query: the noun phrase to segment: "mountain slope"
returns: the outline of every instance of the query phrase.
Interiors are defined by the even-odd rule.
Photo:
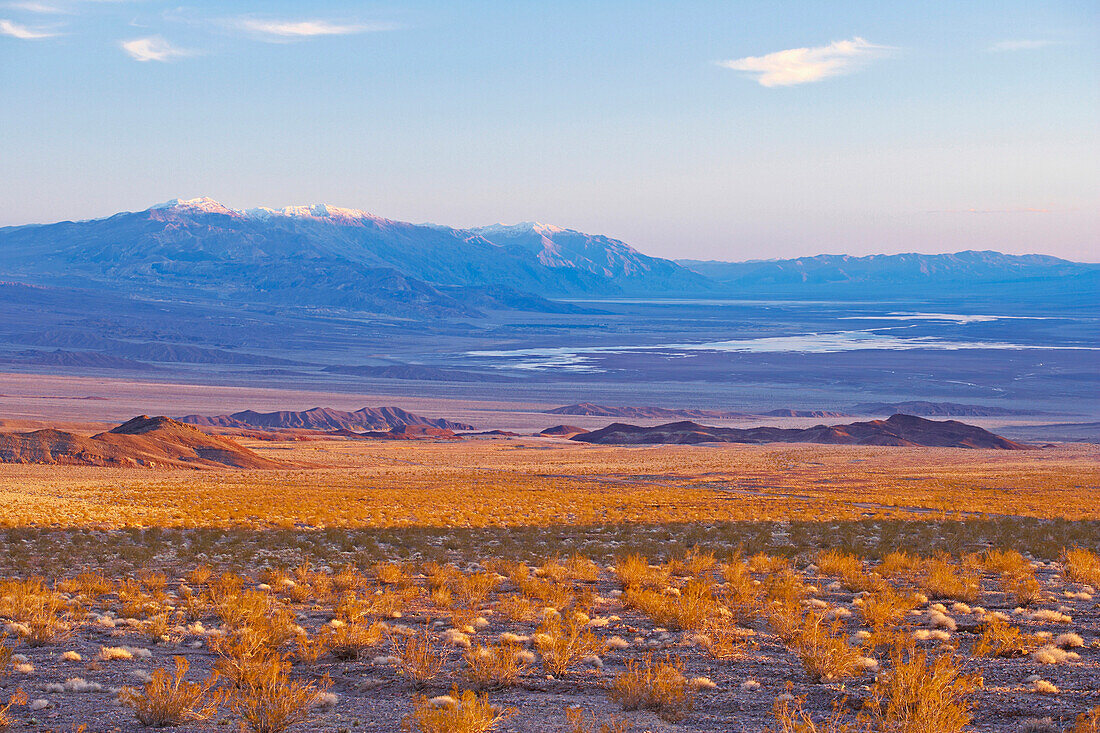
[[[209,416],[189,415],[178,418],[180,422],[202,426],[248,428],[293,428],[330,431],[335,430],[393,430],[412,426],[453,430],[470,430],[474,427],[464,423],[441,419],[429,418],[395,407],[362,408],[353,412],[317,407],[303,411],[280,411],[265,413],[247,410],[225,415]]]
[[[705,285],[705,279],[671,262],[642,255],[620,241],[556,229],[549,236],[560,239],[562,255],[552,259],[540,256],[519,233],[489,232],[496,242],[478,232],[393,221],[355,210],[321,206],[236,211],[209,199],[193,199],[96,220],[0,228],[0,275],[40,284],[101,289],[124,285],[128,292],[308,306],[337,307],[389,313],[405,311],[424,315],[476,315],[479,309],[467,302],[467,295],[481,307],[569,311],[538,296],[587,295],[597,296]]]
[[[227,438],[207,434],[193,427],[165,417],[150,417],[142,415],[111,430],[91,437],[50,429],[26,433],[0,434],[0,463],[38,463],[64,465],[223,468],[227,467],[257,469],[286,468],[285,464],[265,458]]]

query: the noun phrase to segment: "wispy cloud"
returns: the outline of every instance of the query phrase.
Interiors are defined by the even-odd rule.
[[[796,85],[852,72],[869,59],[889,51],[890,47],[873,44],[858,36],[849,40],[837,41],[824,46],[788,49],[757,57],[753,56],[718,62],[720,66],[739,71],[749,72],[764,87]]]
[[[28,2],[10,2],[5,5],[7,7],[23,11],[44,14],[67,14],[70,12],[61,8],[43,3],[27,1]]]
[[[42,29],[35,29],[14,22],[6,19],[0,19],[0,35],[4,35],[20,39],[29,40],[37,40],[55,37],[59,34],[46,31]]]
[[[341,24],[322,20],[303,20],[297,21],[262,19],[252,17],[236,18],[231,24],[240,29],[264,40],[282,42],[325,36],[345,35],[392,30],[396,28],[394,24],[380,23]]]
[[[175,58],[193,55],[193,51],[176,47],[160,36],[151,36],[122,42],[120,47],[135,60],[142,62],[152,61],[165,62]]]
[[[1040,49],[1055,44],[1055,41],[1043,39],[1018,39],[1016,40],[1007,40],[1001,41],[990,46],[988,50],[992,52],[1031,50]]]

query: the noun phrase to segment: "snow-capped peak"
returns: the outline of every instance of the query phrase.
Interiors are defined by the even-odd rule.
[[[150,210],[185,210],[204,213],[219,214],[263,220],[278,217],[321,219],[345,223],[353,223],[365,220],[380,220],[367,212],[361,210],[322,204],[287,206],[279,209],[264,207],[252,208],[243,210],[230,208],[209,197],[201,197],[190,199],[175,199],[153,206]]]
[[[507,225],[500,223],[482,227],[475,229],[475,231],[485,234],[509,234],[513,235],[533,232],[544,236],[550,234],[560,233],[566,230],[558,226],[536,222],[522,222],[512,225]]]
[[[168,209],[185,209],[207,213],[213,213],[231,215],[240,214],[240,212],[225,206],[219,202],[208,197],[197,197],[199,198],[185,199],[175,198],[163,203],[156,205],[150,208],[155,210]]]

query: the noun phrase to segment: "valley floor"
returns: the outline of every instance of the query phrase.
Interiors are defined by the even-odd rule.
[[[273,471],[115,469],[0,465],[0,614],[14,658],[0,682],[0,699],[26,690],[29,705],[10,708],[14,730],[140,730],[134,710],[117,702],[120,687],[144,689],[151,673],[185,657],[195,682],[217,668],[227,700],[209,721],[185,724],[184,730],[217,730],[236,721],[258,694],[254,678],[286,659],[291,669],[271,689],[294,690],[312,707],[298,730],[395,731],[408,716],[462,708],[441,697],[473,688],[507,717],[499,731],[597,731],[594,721],[620,720],[636,731],[761,731],[803,711],[820,722],[836,706],[845,721],[888,730],[891,702],[947,673],[979,731],[1017,731],[1034,719],[1032,730],[1064,731],[1100,701],[1100,558],[1100,449],[1086,444],[1022,452],[789,445],[616,448],[545,439],[499,439],[462,442],[252,441],[248,448],[309,467]],[[587,722],[567,723],[570,708],[585,710]]]

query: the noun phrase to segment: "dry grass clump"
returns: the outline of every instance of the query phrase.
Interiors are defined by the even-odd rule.
[[[579,707],[572,707],[566,709],[566,717],[569,728],[567,733],[627,733],[631,730],[632,725],[629,720],[614,715],[606,716],[598,716]]]
[[[0,731],[7,731],[16,722],[10,712],[11,708],[26,705],[28,701],[28,695],[19,687],[9,698],[7,703],[3,703],[2,699],[0,699]]]
[[[290,679],[291,665],[284,657],[276,656],[268,659],[265,663],[254,665],[251,675],[238,686],[228,691],[227,698],[230,707],[246,726],[255,733],[280,733],[295,725],[308,721],[317,702],[331,684],[327,677],[317,682]]]
[[[692,579],[675,592],[659,592],[633,587],[624,592],[623,601],[628,606],[636,608],[644,613],[660,626],[669,627],[680,630],[698,630],[704,628],[708,622],[720,613],[709,582]]]
[[[972,694],[982,685],[980,675],[963,673],[958,661],[951,655],[938,656],[930,660],[925,652],[898,645],[892,652],[890,668],[878,676],[872,688],[872,714],[877,729],[894,733],[962,733],[971,721]]]
[[[606,650],[606,644],[587,628],[588,618],[579,612],[569,612],[565,617],[552,615],[545,619],[533,637],[535,647],[541,655],[543,667],[548,674],[560,676],[566,673],[573,665],[587,657],[603,654]]]
[[[496,613],[509,620],[519,622],[528,621],[535,617],[536,607],[534,602],[522,595],[516,594],[509,594],[498,600],[495,606]]]
[[[493,706],[485,695],[479,695],[470,689],[460,693],[456,687],[448,697],[430,699],[420,695],[413,700],[413,711],[403,718],[400,730],[416,733],[489,733],[496,730],[499,724],[513,715],[515,711],[511,708],[501,709]]]
[[[668,657],[655,663],[651,655],[647,655],[643,660],[628,660],[627,671],[619,674],[610,685],[608,695],[612,701],[621,704],[624,710],[651,709],[662,719],[671,722],[681,721],[693,707],[693,689],[684,674],[684,665],[681,659]]]
[[[740,619],[748,619],[758,615],[761,608],[761,600],[764,594],[764,590],[761,583],[752,577],[748,563],[738,557],[727,563],[723,563],[720,567],[720,571],[726,583],[723,593],[723,599],[730,610]]]
[[[505,641],[495,645],[477,645],[466,651],[464,655],[465,666],[464,675],[474,688],[481,690],[501,688],[514,685],[529,665],[523,649],[518,643]]]
[[[36,576],[23,580],[0,580],[0,617],[12,619],[8,629],[30,646],[42,646],[68,638],[72,630],[72,624],[80,609],[46,586],[44,579]]]
[[[174,656],[175,672],[171,673],[162,668],[155,669],[149,680],[141,690],[131,687],[123,687],[119,697],[121,702],[134,710],[136,717],[143,725],[157,727],[175,726],[187,722],[207,720],[215,715],[220,697],[213,689],[217,679],[216,675],[211,675],[202,683],[187,682],[184,678],[190,666],[188,661],[182,656]]]
[[[945,556],[937,556],[926,561],[925,572],[921,585],[931,596],[939,598],[948,598],[960,601],[972,602],[977,599],[980,589],[979,575],[973,567],[955,563]]]
[[[1076,718],[1074,724],[1066,733],[1100,733],[1100,706],[1095,706],[1088,711],[1080,713]]]
[[[913,595],[897,591],[888,585],[877,591],[863,596],[862,603],[858,606],[861,617],[871,630],[866,643],[873,648],[890,645],[894,642],[897,632],[909,611],[916,607],[917,602]]]
[[[377,645],[382,638],[386,627],[380,622],[369,623],[359,622],[340,624],[328,627],[325,633],[325,642],[332,655],[337,659],[343,661],[351,661],[361,659],[366,655],[367,651]]]
[[[1065,569],[1065,577],[1074,582],[1093,585],[1100,585],[1100,555],[1080,547],[1074,547],[1063,551],[1061,560]]]
[[[1038,645],[1038,639],[1031,635],[1024,633],[1017,627],[996,616],[990,615],[983,622],[981,635],[974,645],[971,651],[972,655],[976,656],[1013,657],[1027,654]]]
[[[712,552],[706,551],[697,546],[695,546],[682,556],[674,559],[667,564],[671,575],[682,577],[686,576],[695,577],[703,575],[713,570],[718,564],[716,557]]]
[[[817,553],[816,564],[822,574],[838,576],[848,589],[856,591],[863,591],[881,588],[884,584],[882,577],[875,573],[869,573],[866,569],[862,560],[854,555],[834,550],[827,550]]]
[[[707,624],[697,639],[700,644],[709,655],[715,659],[728,660],[744,658],[746,651],[745,632],[729,621],[714,619]]]
[[[793,635],[791,646],[799,657],[808,675],[815,681],[844,679],[855,675],[862,670],[862,655],[847,642],[839,620],[828,623],[824,615],[811,611],[805,615]]]
[[[925,562],[918,556],[912,555],[903,550],[895,550],[885,556],[877,569],[878,573],[884,577],[893,579],[902,578],[915,578],[921,571]]]
[[[792,684],[788,682],[786,692],[776,698],[772,710],[774,725],[765,728],[763,733],[870,733],[869,725],[864,721],[851,722],[845,719],[843,711],[839,705],[835,707],[833,713],[823,720],[815,721],[808,711],[804,710],[805,696],[797,697],[791,693]]]
[[[670,577],[670,572],[667,566],[651,566],[647,558],[638,554],[631,554],[616,561],[615,570],[624,591],[635,590],[662,590],[667,587]]]
[[[436,643],[427,625],[424,629],[404,637],[403,642],[394,636],[390,637],[395,653],[398,671],[412,682],[414,687],[423,687],[439,677],[444,671],[451,652],[446,646]]]

